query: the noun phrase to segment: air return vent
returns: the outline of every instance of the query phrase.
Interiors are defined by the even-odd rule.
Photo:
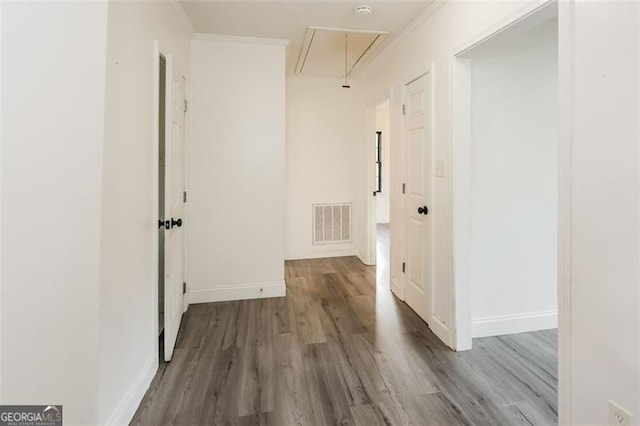
[[[346,243],[351,242],[351,203],[340,203],[336,204],[313,204],[313,244],[327,244]]]

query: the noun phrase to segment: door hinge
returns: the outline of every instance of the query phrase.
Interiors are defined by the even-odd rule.
[[[406,263],[404,262],[402,262],[402,273],[405,273],[406,269]]]
[[[184,112],[186,113],[188,110],[188,102],[185,98],[184,103]]]
[[[187,191],[183,191],[183,203],[187,203]]]
[[[406,115],[406,106],[404,103],[402,106],[402,115]]]
[[[406,192],[406,184],[404,183],[402,183],[402,194],[405,194]]]
[[[187,287],[187,283],[185,282],[183,282],[183,286],[182,291],[183,289],[183,294],[186,294]]]

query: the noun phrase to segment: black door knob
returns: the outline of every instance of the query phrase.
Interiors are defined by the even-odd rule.
[[[427,215],[428,213],[428,209],[426,205],[418,208],[418,213],[420,214]]]
[[[182,219],[180,219],[180,218],[176,220],[173,218],[171,218],[171,228],[175,227],[173,226],[181,227],[182,225]]]

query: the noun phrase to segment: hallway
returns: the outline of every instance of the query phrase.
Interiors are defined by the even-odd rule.
[[[270,424],[274,425],[379,424],[458,425],[555,424],[557,420],[557,344],[555,330],[475,340],[474,351],[455,353],[446,348],[411,310],[386,290],[374,287],[375,267],[366,267],[354,257],[313,260],[291,261],[286,262],[287,297],[281,298],[192,305],[186,313],[172,363],[162,363],[132,422],[136,425],[183,424]]]

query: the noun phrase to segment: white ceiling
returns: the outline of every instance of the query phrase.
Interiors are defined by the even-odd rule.
[[[275,1],[261,0],[247,1],[229,0],[225,1],[215,0],[179,0],[182,7],[198,33],[203,33],[281,39],[290,40],[287,63],[287,72],[291,74],[295,72],[297,62],[309,26],[364,30],[385,31],[389,33],[376,50],[392,41],[431,4],[433,0],[341,1],[324,1],[302,0]],[[358,18],[353,14],[354,7],[367,3],[373,7],[373,14],[366,18]],[[339,76],[344,74],[344,65],[331,74]],[[335,56],[335,52],[327,51],[327,61],[331,60],[330,55]],[[358,66],[359,71],[366,67],[365,63]],[[368,59],[372,58],[374,54],[368,55]],[[317,56],[313,60],[320,60]]]

